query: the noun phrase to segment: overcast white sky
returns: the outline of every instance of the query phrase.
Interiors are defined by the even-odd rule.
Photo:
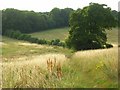
[[[38,12],[44,12],[52,10],[54,7],[57,7],[61,9],[64,8],[68,7],[71,8],[75,9],[79,8],[83,8],[85,6],[89,5],[90,2],[98,3],[103,4],[107,4],[110,8],[111,6],[112,10],[117,10],[118,12],[118,1],[120,0],[0,0],[0,10],[8,8],[13,8],[21,10],[32,10]]]

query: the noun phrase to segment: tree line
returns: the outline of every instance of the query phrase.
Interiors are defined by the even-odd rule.
[[[34,37],[30,37],[32,36],[28,34],[24,34],[19,31],[9,30],[4,33],[5,36],[19,40],[22,40],[27,41],[31,43],[44,44],[50,45],[59,46],[65,47],[65,43],[60,41],[59,39],[50,40],[40,39]]]
[[[69,22],[70,14],[75,11],[76,10],[74,10],[70,8],[61,9],[57,8],[52,9],[50,12],[40,12],[28,11],[24,11],[11,8],[6,9],[2,10],[2,32],[4,35],[4,32],[8,31],[10,29],[14,30],[18,30],[22,33],[29,33],[36,32],[44,30],[53,28],[57,28],[69,26]],[[120,26],[120,12],[117,12],[115,9],[114,11],[113,9],[112,14],[118,23],[119,28]],[[80,10],[82,9],[77,9]]]
[[[2,10],[2,31],[3,35],[8,29],[17,30],[18,30],[22,33],[29,33],[36,32],[48,29],[55,28],[64,27],[69,26],[69,16],[72,11],[73,13],[73,9],[69,8],[62,9],[56,8],[53,9],[49,12],[41,12],[27,11],[23,11],[11,8],[7,8],[9,9]]]

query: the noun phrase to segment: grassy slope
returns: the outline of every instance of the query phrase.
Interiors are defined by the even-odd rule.
[[[42,39],[40,38],[49,40],[56,39],[65,40],[65,39],[68,35],[68,31],[71,29],[67,27],[66,28],[52,29],[40,32],[31,33],[30,35],[33,35],[31,36],[39,38]],[[108,42],[111,43],[117,43],[118,39],[117,35],[118,37],[118,28],[114,28],[111,30],[106,30],[108,38]]]
[[[13,58],[28,56],[34,55],[38,55],[52,53],[59,53],[64,54],[68,56],[72,55],[71,54],[71,50],[64,48],[63,48],[56,46],[41,45],[25,42],[27,41],[23,41],[7,38],[8,37],[3,37],[3,48],[2,46],[3,51],[2,49],[3,62],[5,61],[7,61],[3,59],[6,58],[8,59],[6,60],[9,61]]]
[[[107,34],[108,40],[109,43],[118,44],[118,28],[114,28],[111,30],[106,30]]]
[[[58,47],[52,47],[44,45],[33,45],[35,44],[25,46],[23,43],[27,43],[27,42],[15,40],[4,37],[3,38],[3,43],[4,41],[3,48],[3,60],[7,63],[3,64],[3,87],[78,87],[91,88],[96,87],[105,88],[109,87],[109,88],[113,87],[117,87],[117,62],[118,52],[117,47],[111,48],[112,49],[95,50],[81,51],[74,53],[71,57],[72,54],[70,50]],[[35,62],[31,56],[41,55],[48,53],[55,53],[53,54],[60,53],[65,54],[65,56],[69,57],[65,62],[62,68],[63,74],[63,79],[59,81],[53,74],[52,78],[48,79],[49,73],[45,70],[40,67],[40,62],[38,61],[42,58],[35,59],[39,63],[35,63]],[[107,31],[108,35],[108,42],[112,43],[117,44],[117,31],[115,28],[115,31]],[[18,65],[13,61],[17,61],[19,57],[24,57],[27,56],[28,58],[28,62],[27,63],[23,62],[18,62]],[[55,35],[51,35],[53,40],[53,36],[57,37],[56,33]],[[59,57],[57,57],[58,59],[63,56],[56,55]],[[29,60],[33,60],[31,65],[29,61]],[[26,60],[21,60],[24,61]]]
[[[66,36],[67,38],[69,28],[67,27],[65,28],[53,29],[40,32],[36,32],[31,34],[34,38],[35,37],[42,39],[40,38],[50,40],[54,39],[58,39],[65,40]]]

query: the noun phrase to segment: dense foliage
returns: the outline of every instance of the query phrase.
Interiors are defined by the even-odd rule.
[[[2,33],[2,10],[0,10],[0,36]]]
[[[112,14],[114,17],[117,23],[116,26],[120,27],[120,12],[117,12],[115,9],[114,11],[113,9]]]
[[[65,47],[65,46],[64,42],[62,42],[58,39],[53,40],[49,41],[44,39],[39,39],[34,37],[30,37],[32,36],[27,34],[22,34],[20,31],[16,30],[17,31],[11,30],[7,30],[4,34],[5,36],[16,39],[21,40],[27,41],[33,43],[42,44],[53,45]]]
[[[118,27],[120,27],[120,12],[118,12]]]
[[[67,40],[66,39],[66,43],[68,47],[73,49],[76,50],[92,49],[105,48],[112,47],[112,45],[106,43],[107,41],[107,39],[105,29],[110,29],[114,26],[116,26],[116,22],[114,17],[113,16],[110,8],[103,4],[92,3],[91,2],[89,6],[85,7],[81,10],[78,10],[73,13],[70,18],[70,24],[71,30],[69,32],[69,36]]]
[[[7,36],[13,38],[21,40],[25,40],[34,43],[43,44],[56,45],[61,46],[65,46],[64,43],[60,42],[59,38],[54,40],[48,41],[40,39],[42,40],[37,39],[39,38],[34,38],[29,35],[25,34],[26,33],[36,32],[41,31],[48,29],[54,28],[65,27],[70,25],[71,26],[71,30],[69,32],[70,35],[66,41],[66,45],[70,48],[77,50],[86,49],[94,49],[99,48],[112,47],[112,45],[106,43],[107,41],[107,39],[105,29],[109,29],[112,27],[117,25],[116,22],[118,22],[118,26],[120,26],[120,12],[114,11],[116,10],[111,11],[111,9],[105,5],[103,3],[102,5],[94,3],[91,3],[90,6],[88,6],[82,9],[77,9],[75,12],[73,9],[69,8],[62,9],[56,8],[53,9],[49,12],[42,12],[26,11],[22,11],[15,9],[10,8],[8,9],[2,10],[2,34]],[[72,15],[71,16],[71,17],[68,16]]]
[[[70,13],[74,10],[70,8],[61,9],[57,8],[52,9],[50,12],[46,12],[40,13],[42,12],[26,11],[22,11],[15,9],[8,9],[2,10],[2,28],[3,34],[4,34],[6,30],[10,30],[10,29],[14,30],[18,30],[23,33],[29,33],[33,32],[40,31],[47,29],[53,28],[64,27],[69,25],[68,20],[69,22],[69,17]]]

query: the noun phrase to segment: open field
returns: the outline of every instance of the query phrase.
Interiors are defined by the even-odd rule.
[[[107,31],[108,35],[108,42],[113,43],[114,47],[109,49],[105,49],[91,50],[74,52],[68,49],[62,48],[61,47],[44,45],[32,44],[24,41],[20,41],[12,39],[5,37],[3,37],[3,42],[1,43],[2,47],[3,63],[2,62],[3,68],[2,67],[3,73],[3,80],[2,87],[12,88],[13,87],[17,87],[15,88],[21,87],[38,88],[42,87],[53,88],[64,88],[68,87],[75,88],[114,88],[118,86],[118,54],[117,39],[118,35],[117,34],[118,30],[116,29],[112,31]],[[60,80],[57,76],[57,68],[56,66],[51,74],[47,69],[47,60],[51,59],[54,63],[54,59],[56,59],[57,63],[61,63],[62,72],[62,76]],[[53,29],[49,34],[52,37],[48,39],[51,39],[55,38],[58,36],[59,39],[63,40],[65,39],[63,38],[68,35],[65,33],[65,35],[66,36],[62,36],[63,34],[59,36],[56,33],[60,34],[60,31],[55,30],[55,33]],[[43,33],[45,34],[41,37],[47,39],[47,33],[48,31],[44,32],[40,32],[42,33],[41,36]],[[65,28],[62,30],[66,30],[67,31]],[[61,30],[63,29],[58,29]],[[39,34],[38,37],[40,33],[37,33]]]
[[[41,45],[30,43],[23,41],[12,39],[5,37],[3,37],[3,39],[2,46],[3,44],[2,50],[3,62],[6,62],[6,60],[8,61],[8,62],[15,57],[16,58],[23,57],[27,57],[33,55],[39,55],[43,54],[56,53],[64,54],[69,56],[69,53],[71,56],[71,50],[70,50],[60,47],[55,46]],[[4,58],[8,58],[6,59],[5,61]],[[10,59],[8,60],[7,59]]]
[[[40,39],[44,39],[49,40],[56,39],[65,40],[65,39],[68,35],[68,31],[71,29],[67,27],[65,28],[52,29],[40,32],[31,33],[30,35],[33,35],[31,36],[36,37]],[[108,38],[108,42],[113,43],[117,43],[118,41],[118,28],[114,28],[111,30],[106,30],[106,31],[108,35],[107,36]]]
[[[39,32],[36,32],[29,35],[33,35],[31,36],[36,37],[40,39],[44,39],[48,40],[57,39],[65,40],[66,36],[67,37],[69,29],[67,26],[66,28],[64,28],[52,29]]]
[[[118,28],[114,28],[111,30],[106,30],[108,39],[108,42],[116,44],[118,44]]]

